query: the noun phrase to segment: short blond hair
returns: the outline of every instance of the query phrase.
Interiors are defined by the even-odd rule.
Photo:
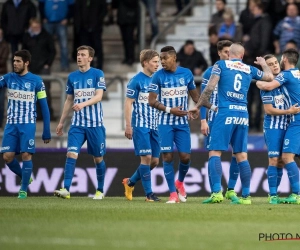
[[[144,63],[145,61],[148,62],[153,58],[156,56],[158,56],[159,58],[159,53],[157,51],[150,49],[145,49],[140,52],[140,62],[142,67],[144,67]]]

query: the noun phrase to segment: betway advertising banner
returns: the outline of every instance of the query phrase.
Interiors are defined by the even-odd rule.
[[[64,167],[66,156],[66,150],[52,150],[48,151],[38,151],[33,157],[34,170],[32,176],[34,180],[29,186],[29,196],[49,196],[53,195],[54,190],[61,188],[63,184]],[[106,196],[123,196],[124,190],[122,183],[122,179],[131,176],[137,168],[139,164],[139,157],[135,156],[133,150],[108,150],[105,159],[107,169],[105,179],[104,192]],[[191,166],[185,179],[185,185],[186,191],[189,196],[209,196],[210,192],[207,168],[208,153],[205,151],[193,151],[191,158]],[[97,186],[96,172],[92,157],[82,150],[77,161],[75,173],[70,191],[72,196],[90,196],[94,194]],[[268,186],[266,172],[268,164],[267,152],[264,151],[254,152],[249,152],[249,161],[252,169],[251,186],[251,196],[266,196],[268,192]],[[20,186],[20,179],[12,172],[8,169],[1,156],[0,163],[0,196],[13,196],[18,193]],[[169,196],[167,183],[164,177],[162,165],[162,161],[160,161],[160,165],[151,172],[153,192],[160,196]],[[226,184],[229,177],[229,169],[231,157],[231,152],[224,152],[222,156],[223,182],[223,189],[226,190],[227,186]],[[286,171],[284,170],[283,177],[279,189],[279,193],[286,194],[290,193],[290,187]],[[140,181],[136,186],[133,196],[143,196],[144,194]],[[175,151],[174,166],[176,174],[176,179],[178,174],[178,159],[177,154]],[[241,191],[241,184],[239,178],[235,189],[239,194]]]

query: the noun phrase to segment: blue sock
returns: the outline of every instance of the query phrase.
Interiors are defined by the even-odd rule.
[[[150,169],[150,165],[146,165],[140,164],[139,168],[139,172],[141,177],[142,184],[146,195],[148,195],[152,193],[151,182],[151,176]]]
[[[104,180],[105,176],[106,169],[106,165],[104,160],[100,161],[102,162],[96,164],[96,170],[98,186],[97,190],[103,193]]]
[[[179,164],[179,173],[178,180],[181,182],[183,182],[186,175],[190,166],[190,162],[187,164],[185,164],[181,162]]]
[[[277,168],[277,190],[279,186],[280,185],[283,173],[283,168]]]
[[[249,160],[246,160],[239,163],[238,164],[240,171],[240,176],[242,187],[242,197],[246,197],[250,195],[250,189],[251,171],[250,165],[248,161]]]
[[[277,194],[277,167],[273,166],[269,166],[267,170],[268,184],[269,186],[270,196],[276,196]]]
[[[211,179],[212,188],[212,192],[216,193],[221,191],[221,183],[222,173],[221,160],[219,156],[213,156],[209,158],[208,167],[209,174]]]
[[[139,166],[138,168],[134,173],[129,179],[128,186],[132,186],[131,187],[135,185],[141,178],[139,170]]]
[[[292,194],[293,193],[298,195],[299,191],[299,171],[296,162],[293,161],[285,165],[286,170],[287,168],[288,176],[291,186],[292,190]]]
[[[173,162],[165,162],[165,161],[163,162],[164,174],[167,181],[170,193],[175,192],[176,192],[176,190],[174,180],[174,173]]]
[[[64,188],[66,188],[69,192],[71,184],[73,176],[74,176],[75,169],[76,159],[72,158],[67,158],[66,161],[65,165],[64,178]]]
[[[6,163],[6,164],[13,173],[14,173],[22,179],[22,170],[19,163],[15,157],[12,162],[8,163]]]
[[[236,184],[239,174],[240,170],[239,172],[239,167],[236,160],[236,157],[232,157],[231,164],[230,163],[229,177],[228,188],[229,190],[233,190]]]
[[[29,182],[32,172],[33,167],[32,160],[28,160],[30,161],[23,161],[22,174],[22,181],[21,190],[27,192],[27,187],[28,189]]]

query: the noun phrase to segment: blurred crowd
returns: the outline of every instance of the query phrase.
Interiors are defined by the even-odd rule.
[[[228,7],[226,0],[215,0],[215,8],[217,11],[211,15],[210,22],[208,28],[209,44],[209,59],[212,66],[219,58],[217,48],[217,42],[226,39],[236,42],[241,42],[245,47],[245,55],[243,61],[248,64],[256,66],[254,62],[257,56],[263,56],[271,53],[277,56],[280,62],[281,55],[284,50],[290,48],[300,49],[300,18],[299,14],[300,0],[248,0],[246,8],[239,13],[234,13],[234,11]],[[193,45],[193,41],[187,40],[186,42],[178,53],[178,63],[183,66],[190,68],[194,75],[201,75],[208,65],[200,51]],[[248,96],[249,126],[251,132],[262,132],[262,105],[259,90],[254,83],[249,89]],[[299,61],[297,67],[299,68]]]

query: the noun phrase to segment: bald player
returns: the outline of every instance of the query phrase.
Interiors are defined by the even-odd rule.
[[[251,169],[247,157],[247,149],[248,129],[249,123],[247,105],[247,93],[252,79],[269,81],[273,80],[273,74],[262,57],[257,57],[255,63],[262,67],[263,72],[252,66],[247,65],[242,62],[244,54],[244,48],[241,44],[235,43],[230,46],[229,53],[229,60],[221,60],[216,63],[213,68],[212,73],[206,88],[201,95],[197,104],[189,113],[192,118],[197,118],[199,111],[199,107],[204,106],[213,110],[217,109],[217,113],[211,133],[211,137],[208,148],[209,152],[209,159],[208,168],[209,174],[212,184],[211,196],[207,199],[205,203],[218,203],[223,201],[223,196],[221,186],[222,169],[221,162],[222,151],[228,150],[228,145],[231,144],[233,152],[236,156],[236,158],[240,171],[240,175],[242,186],[242,197],[234,200],[230,203],[237,204],[251,205],[250,190]],[[217,107],[209,102],[209,98],[218,84],[218,95],[219,99]]]

